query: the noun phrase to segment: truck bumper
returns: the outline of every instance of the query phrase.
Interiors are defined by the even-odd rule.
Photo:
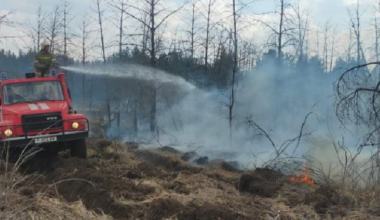
[[[14,137],[5,139],[0,141],[0,147],[6,146],[15,147],[23,147],[31,145],[36,145],[51,144],[64,142],[81,139],[86,138],[90,135],[88,131],[72,131],[70,132],[63,132],[52,134],[41,135],[22,137]],[[46,139],[50,139],[50,140],[43,142],[36,143],[36,140],[38,140],[42,138]],[[53,137],[54,141],[50,141]]]

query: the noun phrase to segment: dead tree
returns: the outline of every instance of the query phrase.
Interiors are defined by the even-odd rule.
[[[7,21],[8,23],[8,21],[7,17],[11,14],[9,13],[4,13],[6,14],[1,14],[0,17],[0,25],[4,25]]]
[[[353,30],[352,26],[350,26],[349,31],[348,39],[349,37],[348,45],[346,53],[346,60],[349,61],[351,60],[352,56],[353,41],[353,37],[352,37],[353,35],[352,30]]]
[[[282,66],[283,60],[283,52],[284,48],[290,45],[294,42],[294,36],[293,30],[295,30],[294,25],[289,16],[287,16],[286,11],[291,5],[285,0],[278,0],[279,12],[274,13],[279,15],[279,20],[277,24],[273,24],[260,20],[253,20],[259,23],[270,29],[272,33],[269,38],[269,42],[275,42],[271,45],[277,50],[277,60],[280,68]]]
[[[379,139],[380,135],[380,75],[377,71],[373,71],[371,75],[368,72],[367,66],[376,66],[380,65],[380,62],[372,62],[353,67],[343,73],[340,77],[336,85],[337,104],[336,105],[336,113],[342,124],[352,123],[361,126],[366,126],[369,130],[363,139],[363,141],[357,150],[361,151],[363,147],[377,146],[380,147]]]
[[[33,42],[32,50],[37,53],[40,49],[40,45],[42,41],[46,15],[42,10],[41,6],[40,6],[37,11],[36,18],[36,24],[29,23],[28,37],[29,36],[30,36]]]
[[[298,41],[294,44],[296,47],[296,53],[298,56],[298,60],[301,61],[304,59],[304,56],[307,56],[307,44],[306,39],[308,34],[309,28],[309,11],[305,9],[303,9],[301,4],[301,0],[298,0],[292,8],[295,14],[295,18],[292,20],[295,20],[296,30],[295,36],[297,36],[296,41]]]
[[[125,30],[124,32],[125,25],[124,23],[127,17],[125,12],[127,9],[127,4],[128,0],[113,0],[108,2],[109,5],[113,6],[117,5],[117,7],[112,7],[116,10],[114,10],[115,17],[111,21],[115,26],[118,30],[119,34],[118,35],[117,48],[118,46],[118,53],[119,59],[121,59],[123,54],[123,46],[127,44],[124,43]]]
[[[330,56],[330,63],[329,72],[332,72],[333,68],[334,54],[335,56],[334,52],[335,54],[335,47],[336,33],[337,33],[336,29],[334,29],[332,37],[331,47]]]
[[[355,8],[354,12],[353,12],[349,10],[350,22],[353,29],[356,42],[356,61],[358,65],[366,62],[365,54],[362,47],[361,36],[361,25],[360,6],[360,2],[361,1],[357,0],[356,8]]]
[[[192,14],[191,23],[190,40],[190,45],[191,59],[193,62],[194,58],[195,42],[195,36],[196,32],[195,27],[196,18],[195,14],[196,10],[196,2],[193,2],[192,5]]]
[[[87,14],[85,14],[82,19],[82,21],[79,27],[81,42],[81,62],[83,66],[85,66],[87,62],[88,56],[87,58],[88,51],[94,46],[89,41],[90,36],[93,31],[90,28],[90,21]],[[83,74],[82,81],[82,101],[83,107],[85,103],[86,89],[86,76],[87,75]],[[92,82],[91,83],[90,87],[92,87]],[[91,104],[91,99],[90,101],[90,106]],[[92,80],[92,78],[91,77],[91,82]]]
[[[328,72],[328,48],[329,38],[330,26],[329,21],[325,23],[324,31],[324,35],[323,50],[323,63],[324,71],[327,72]]]
[[[124,28],[124,19],[125,21],[124,14],[126,13],[124,13],[126,5],[126,4],[125,0],[120,0],[120,8],[121,6],[120,12],[119,29],[119,55],[120,59],[122,56],[123,50],[122,52],[123,45],[123,41],[124,31],[123,26]]]
[[[204,47],[205,49],[204,59],[205,69],[205,73],[207,74],[208,69],[209,51],[210,34],[211,28],[210,24],[211,26],[210,20],[211,18],[212,6],[215,4],[216,0],[209,0],[208,2],[207,9],[206,22],[206,34]]]
[[[320,41],[319,37],[320,39],[319,34],[319,30],[318,28],[316,35],[317,39],[316,40],[316,55],[319,60],[320,57]]]
[[[16,26],[15,23],[9,20],[9,16],[13,14],[13,11],[8,11],[10,12],[1,12],[0,15],[0,43],[3,40],[18,38],[20,36],[14,36],[2,35],[4,34],[1,30],[2,27],[6,26],[10,27],[14,27]]]
[[[87,14],[84,14],[81,23],[79,26],[80,35],[81,41],[81,62],[83,66],[85,66],[87,62],[88,58],[87,56],[88,52],[93,46],[92,44],[88,42],[91,34],[94,31],[90,29],[91,23],[89,19]]]
[[[369,66],[379,67],[380,63],[379,61],[358,65],[351,68],[344,72],[340,77],[336,85],[336,94],[337,98],[336,109],[336,114],[341,123],[347,128],[350,125],[360,126],[365,133],[361,138],[361,142],[357,146],[356,152],[354,154],[356,158],[365,149],[372,154],[368,157],[368,162],[373,162],[373,166],[370,167],[370,178],[374,177],[374,173],[379,173],[380,155],[380,73],[375,68],[372,73],[368,73]],[[371,180],[373,182],[378,186],[380,179],[380,175],[376,175],[376,178]]]
[[[58,40],[58,38],[60,35],[63,24],[63,21],[62,10],[60,5],[56,5],[53,10],[50,14],[47,20],[47,29],[48,37],[50,41],[51,45],[51,53],[55,54],[54,53],[57,45],[58,48],[59,47]]]
[[[68,45],[70,42],[72,33],[71,35],[70,31],[69,26],[72,19],[69,16],[69,11],[71,11],[71,4],[68,0],[64,0],[63,5],[63,45],[64,49],[63,51],[64,61],[64,65],[67,65],[69,55],[68,52]]]
[[[127,7],[135,10],[139,12],[139,15],[134,14],[127,10],[123,10],[126,14],[138,22],[142,24],[144,28],[148,31],[149,35],[150,44],[150,48],[146,48],[149,52],[150,56],[150,66],[154,69],[156,68],[157,60],[157,53],[159,49],[157,45],[159,38],[157,35],[157,31],[164,23],[170,17],[181,9],[184,5],[172,11],[168,11],[163,5],[161,0],[143,0],[141,7],[135,5],[127,4]],[[157,102],[157,90],[156,85],[152,85],[151,89],[151,94],[152,100],[150,112],[150,130],[153,134],[156,130],[156,124]],[[110,4],[117,9],[122,10],[122,8],[117,4],[111,2]],[[148,17],[148,20],[143,19]]]
[[[235,85],[236,75],[238,67],[238,46],[237,27],[237,15],[236,4],[235,0],[232,0],[232,5],[233,9],[232,14],[233,12],[233,41],[234,45],[233,62],[232,76],[231,83],[231,91],[229,107],[229,121],[230,135],[232,139],[232,135],[233,115],[233,110],[235,103],[235,95],[236,97]]]
[[[284,32],[285,8],[285,0],[280,0],[280,18],[278,34],[278,40],[277,49],[278,61],[280,65],[282,64],[283,50],[283,40]]]
[[[103,19],[103,15],[104,11],[101,8],[101,6],[102,0],[96,0],[96,12],[98,17],[99,29],[100,35],[101,47],[101,51],[102,55],[103,63],[106,63],[106,54],[105,49],[104,36]]]
[[[200,28],[197,28],[198,19],[197,18],[197,14],[199,11],[197,4],[200,2],[197,0],[193,0],[190,5],[190,23],[186,22],[188,26],[189,30],[184,30],[188,37],[189,47],[188,51],[190,51],[190,57],[192,62],[191,65],[192,65],[191,68],[193,71],[194,65],[193,67],[195,57],[196,43],[196,37],[198,33],[200,30]]]
[[[376,61],[380,61],[380,53],[379,46],[380,30],[379,23],[380,5],[380,0],[377,0],[376,2],[374,14],[374,19],[373,17],[374,23],[373,23],[375,34],[374,32],[375,38],[375,42],[374,49],[376,60]]]

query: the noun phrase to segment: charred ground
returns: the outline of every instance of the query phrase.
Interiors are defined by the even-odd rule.
[[[139,149],[138,144],[117,142],[104,141],[91,141],[88,160],[71,158],[65,153],[50,158],[42,153],[23,165],[17,172],[13,172],[15,163],[1,164],[1,182],[0,219],[51,219],[58,216],[62,219],[141,219],[153,220],[166,219],[191,220],[205,220],[218,219],[223,220],[248,219],[380,219],[380,209],[373,200],[363,194],[363,198],[343,193],[332,186],[310,185],[290,182],[289,177],[267,168],[263,168],[245,172],[233,169],[225,163],[219,161],[200,167],[184,161],[184,154],[170,147],[149,150]]]

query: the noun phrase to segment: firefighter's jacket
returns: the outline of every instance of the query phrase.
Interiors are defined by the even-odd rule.
[[[52,54],[51,53],[44,50],[41,50],[35,57],[34,66],[36,75],[40,77],[50,76],[50,71],[52,64],[55,64],[56,62]]]

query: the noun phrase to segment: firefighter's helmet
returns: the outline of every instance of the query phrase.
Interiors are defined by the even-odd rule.
[[[50,46],[50,42],[48,40],[44,40],[41,45],[41,48],[45,48],[46,46]]]

